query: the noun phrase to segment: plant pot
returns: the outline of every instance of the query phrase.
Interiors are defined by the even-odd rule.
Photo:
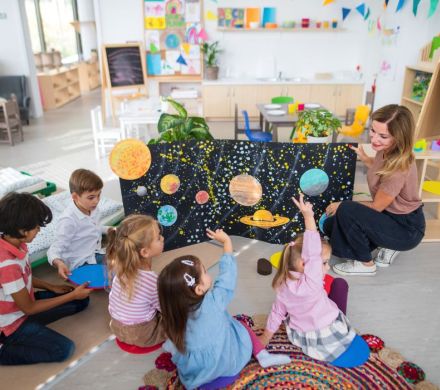
[[[309,135],[307,137],[307,142],[310,143],[330,143],[332,140],[332,136],[330,133],[330,135],[323,137],[316,137]]]
[[[205,70],[205,78],[208,80],[217,80],[218,78],[219,67],[217,66],[213,66],[215,67],[206,67]]]

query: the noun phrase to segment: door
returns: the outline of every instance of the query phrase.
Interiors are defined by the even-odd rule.
[[[229,118],[233,116],[233,109],[231,112],[231,86],[206,85],[202,89],[203,111],[205,117],[210,118]]]

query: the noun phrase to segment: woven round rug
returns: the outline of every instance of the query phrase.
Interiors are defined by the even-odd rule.
[[[339,368],[327,363],[310,358],[304,355],[299,348],[291,344],[283,327],[282,326],[272,339],[267,348],[270,353],[288,353],[293,360],[290,364],[276,367],[262,368],[253,358],[240,373],[239,378],[226,389],[272,389],[276,388],[283,389],[361,389],[414,389],[397,371],[383,362],[376,353],[372,353],[365,364],[355,368]],[[168,379],[166,389],[183,389],[175,371]]]

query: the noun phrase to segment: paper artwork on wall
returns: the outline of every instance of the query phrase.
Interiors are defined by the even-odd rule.
[[[215,21],[217,20],[217,16],[210,10],[209,9],[206,13],[205,18],[206,20],[211,21]]]
[[[246,28],[250,28],[250,23],[258,23],[259,26],[260,22],[260,8],[246,8],[245,12],[246,16]]]
[[[179,63],[178,64],[178,59],[180,55],[180,51],[178,50],[166,50],[165,55],[165,59],[167,63],[171,66],[174,72],[179,72],[181,71],[181,67]]]
[[[165,18],[165,3],[162,1],[144,1],[144,11],[145,17],[144,19],[145,29],[164,29],[166,25]]]
[[[244,26],[244,8],[218,8],[217,11],[218,23],[218,27],[229,27]]]
[[[290,199],[301,191],[306,194],[306,199],[314,204],[315,220],[319,220],[329,202],[351,199],[355,172],[356,154],[345,144],[318,144],[262,143],[227,140],[193,141],[164,143],[149,146],[151,157],[151,164],[146,174],[135,180],[120,179],[125,214],[138,213],[151,215],[162,224],[166,250],[206,241],[206,228],[223,228],[227,233],[274,243],[285,243],[304,230],[303,217]]]
[[[396,72],[397,66],[395,60],[393,59],[387,58],[389,59],[383,59],[380,64],[378,77],[379,76],[385,80],[391,81],[395,81],[396,76]]]
[[[187,23],[186,26],[185,37],[185,41],[190,44],[194,45],[200,43],[199,40],[199,34],[201,30],[201,24],[199,23]]]
[[[177,63],[183,65],[183,66],[187,66],[187,62],[182,54],[179,54],[179,55],[176,61]],[[183,69],[182,70],[183,72]]]
[[[356,9],[363,17],[365,14],[365,3],[362,3],[356,7]]]
[[[150,75],[160,75],[161,73],[161,57],[160,53],[147,53],[147,74]]]
[[[169,49],[174,50],[179,48],[180,46],[184,41],[184,30],[182,29],[168,29],[165,31],[161,32],[160,37],[160,44],[163,49]]]
[[[264,7],[263,9],[263,13],[262,26],[265,27],[267,23],[276,23],[276,8],[274,7]]]
[[[160,35],[159,31],[155,30],[146,30],[145,33],[146,50],[149,51],[153,52],[151,53],[156,52],[161,49],[160,48]]]
[[[189,45],[189,49],[187,54],[188,58],[193,59],[200,59],[200,46],[198,45]]]
[[[189,22],[193,22],[197,23],[200,22],[200,13],[201,15],[200,2],[197,0],[186,0],[185,7],[185,19],[187,23]]]
[[[185,56],[183,56],[184,59],[186,63],[186,66],[182,66],[182,74],[187,74],[191,75],[200,74],[201,72],[201,64],[200,59],[192,59]]]
[[[347,17],[350,14],[351,10],[350,8],[344,8],[343,6],[342,11],[342,20],[344,21]]]
[[[184,27],[185,23],[184,14],[185,9],[184,4],[184,0],[166,0],[165,11],[166,23],[167,27],[175,28]]]

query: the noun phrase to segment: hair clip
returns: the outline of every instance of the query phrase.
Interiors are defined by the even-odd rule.
[[[185,260],[187,259],[181,261],[182,264],[185,264],[189,266],[194,266],[194,262],[191,260]]]
[[[288,243],[288,246],[291,247],[295,246],[295,241],[292,241]]]
[[[195,283],[195,278],[187,273],[186,272],[183,276],[183,277],[186,282],[188,286],[188,287],[192,287]]]

